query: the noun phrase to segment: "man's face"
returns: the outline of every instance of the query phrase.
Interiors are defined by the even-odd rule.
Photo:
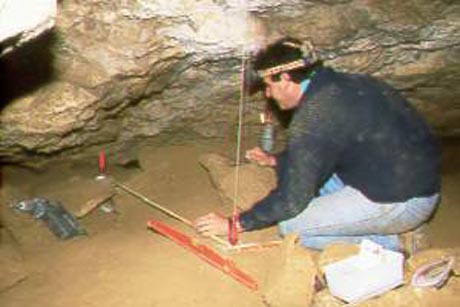
[[[274,99],[277,103],[280,109],[287,110],[295,108],[298,104],[298,100],[299,96],[295,89],[296,83],[292,82],[287,74],[282,74],[279,81],[272,81],[271,77],[267,76],[263,79],[265,86],[265,94],[266,98],[270,98]]]

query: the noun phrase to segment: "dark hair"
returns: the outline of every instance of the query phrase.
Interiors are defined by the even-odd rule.
[[[297,39],[289,37],[286,37],[279,39],[262,50],[256,55],[253,67],[256,70],[262,70],[303,59],[307,62],[307,66],[285,71],[290,76],[292,81],[298,83],[309,77],[312,71],[318,67],[322,66],[322,61],[315,61],[311,55],[306,55],[302,49],[302,42]],[[278,81],[282,72],[272,75],[271,78],[274,81]]]

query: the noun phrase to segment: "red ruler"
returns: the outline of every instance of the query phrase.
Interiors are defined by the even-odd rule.
[[[236,280],[252,290],[258,290],[258,283],[250,276],[236,267],[233,261],[224,258],[217,252],[207,246],[195,243],[189,236],[159,221],[149,220],[146,225],[152,229],[170,239],[179,245],[190,251],[216,268],[229,275]]]

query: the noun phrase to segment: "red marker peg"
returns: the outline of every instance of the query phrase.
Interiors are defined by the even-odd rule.
[[[105,155],[104,150],[101,150],[99,154],[98,164],[99,168],[99,172],[100,174],[95,178],[98,179],[104,179],[105,177],[105,165],[106,167],[105,159]]]
[[[228,232],[228,241],[229,241],[231,245],[236,245],[236,244],[238,241],[238,232],[237,227],[238,219],[238,215],[239,214],[235,213],[229,218],[228,223],[229,227]]]

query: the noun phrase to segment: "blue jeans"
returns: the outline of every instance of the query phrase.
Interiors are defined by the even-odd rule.
[[[358,190],[344,184],[337,175],[333,175],[323,186],[320,190],[320,196],[312,200],[306,209],[292,219],[282,221],[277,225],[282,236],[293,232],[299,235],[300,243],[304,246],[316,249],[321,249],[332,242],[342,242],[354,244],[358,244],[364,239],[369,239],[388,249],[398,251],[402,249],[398,234],[412,230],[420,226],[432,215],[439,198],[439,194],[427,197],[413,198],[404,202],[394,203],[376,203],[368,199]]]

